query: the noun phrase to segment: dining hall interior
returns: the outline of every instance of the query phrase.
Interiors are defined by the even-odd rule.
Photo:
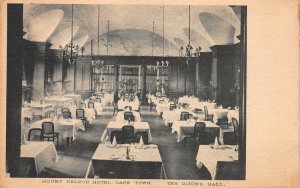
[[[232,5],[151,5],[86,4],[7,4],[7,61],[6,146],[6,170],[10,177],[39,178],[145,179],[212,180],[244,180],[246,175],[246,126],[245,122],[246,82],[247,7]]]

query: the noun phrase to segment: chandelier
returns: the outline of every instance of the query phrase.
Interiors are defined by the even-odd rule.
[[[72,65],[72,64],[76,63],[77,59],[78,59],[78,55],[79,47],[78,45],[73,44],[73,3],[72,6],[72,11],[71,28],[71,40],[70,44],[68,44],[63,48],[61,45],[59,46],[60,50],[60,57],[64,58],[63,59],[63,61],[67,62]],[[84,48],[83,47],[81,50],[82,54],[84,50]]]
[[[196,52],[194,54],[193,52],[193,48],[190,42],[190,33],[191,29],[190,24],[190,4],[189,7],[189,30],[188,41],[189,39],[187,46],[185,48],[185,54],[183,54],[184,49],[183,46],[180,47],[178,51],[179,58],[180,57],[185,57],[185,61],[188,66],[190,61],[191,63],[191,57],[193,56],[197,58],[195,59],[199,59],[200,57],[201,52],[199,51],[201,51],[201,47],[196,48]]]

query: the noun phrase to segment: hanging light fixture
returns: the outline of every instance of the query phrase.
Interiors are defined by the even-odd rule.
[[[199,59],[201,51],[201,47],[196,48],[196,52],[194,53],[192,53],[193,48],[191,44],[190,38],[191,34],[191,29],[190,20],[191,22],[190,15],[190,4],[189,7],[189,22],[188,39],[188,43],[185,49],[185,53],[184,56],[186,60],[185,61],[188,66],[192,56],[193,55],[198,59]],[[184,48],[181,46],[179,49],[179,57],[183,57],[183,52]]]
[[[73,44],[73,3],[72,5],[72,10],[71,27],[71,40],[70,44],[67,44],[64,49],[61,45],[59,47],[61,52],[60,53],[60,57],[61,55],[63,59],[66,63],[67,62],[72,65],[72,64],[76,63],[77,59],[78,59],[78,55],[79,47],[78,45]],[[84,49],[82,48],[81,50],[83,54]]]
[[[159,61],[157,61],[157,68],[164,68],[168,67],[169,63],[169,61],[165,60],[163,59],[165,59],[164,54],[165,39],[164,34],[164,4],[163,7],[163,48],[162,53],[163,53],[161,62]]]
[[[98,24],[97,40],[97,54],[98,58],[97,56],[98,59],[96,59],[92,54],[92,66],[98,69],[102,69],[104,65],[104,60],[99,57],[100,45],[99,46],[100,38],[100,32],[99,34],[100,28],[99,22],[100,18],[100,5],[98,5],[98,19],[97,26]]]

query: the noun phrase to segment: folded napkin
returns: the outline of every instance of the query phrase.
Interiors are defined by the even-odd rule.
[[[214,146],[215,150],[217,148],[219,148],[219,143],[217,137],[215,137]]]
[[[113,147],[117,146],[117,142],[115,136],[114,136],[112,145]]]
[[[140,137],[139,146],[144,146],[144,144],[142,136]]]

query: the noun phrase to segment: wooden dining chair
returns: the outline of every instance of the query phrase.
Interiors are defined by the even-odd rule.
[[[58,146],[59,138],[59,133],[54,131],[54,123],[52,122],[43,122],[42,125],[42,134],[43,140],[47,139],[47,141],[52,141],[54,142],[56,138],[57,142],[57,146]]]
[[[139,143],[141,138],[142,138],[145,145],[148,145],[149,144],[148,139],[148,132],[146,131],[137,131],[135,134],[135,143]]]
[[[190,112],[184,111],[182,113],[181,111],[180,120],[183,121],[184,121],[188,119],[190,114],[188,113]]]
[[[65,112],[70,112],[70,109],[65,107],[61,109],[62,113]]]
[[[212,123],[213,119],[213,115],[208,114],[208,111],[207,106],[204,106],[205,120],[206,121],[211,121]]]
[[[71,112],[69,111],[63,111],[62,113],[63,119],[70,119],[71,117]]]
[[[232,132],[224,132],[223,135],[223,143],[226,145],[234,145],[238,144],[239,132],[239,125],[237,119],[233,118],[232,119],[232,123],[234,131]]]
[[[135,121],[135,120],[134,116],[132,112],[124,112],[124,120],[131,121]]]
[[[86,121],[85,113],[84,109],[76,109],[76,119],[78,119],[82,120],[82,121],[84,125],[85,126],[86,126],[87,120]]]
[[[203,122],[196,122],[194,126],[194,131],[192,135],[192,136],[194,139],[195,142],[195,138],[199,138],[198,139],[199,146],[201,144],[205,144],[205,130],[206,124]]]
[[[112,131],[110,135],[110,143],[113,143],[113,139],[115,136],[117,143],[118,144],[123,144],[123,132],[121,131]]]
[[[126,125],[122,127],[123,138],[123,142],[126,143],[130,143],[134,142],[134,127],[131,125]]]
[[[93,102],[89,102],[88,104],[88,108],[94,108],[94,103]]]
[[[29,130],[28,137],[28,141],[42,141],[43,139],[42,133],[42,129],[38,128],[33,128]]]

